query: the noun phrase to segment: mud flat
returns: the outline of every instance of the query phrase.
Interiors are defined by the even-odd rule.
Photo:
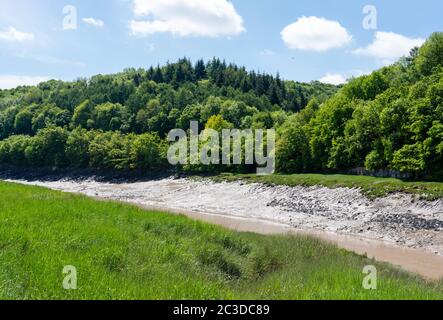
[[[184,214],[192,218],[224,226],[235,230],[256,232],[264,234],[282,234],[293,233],[311,235],[336,244],[340,247],[400,266],[409,271],[415,272],[431,279],[443,278],[443,199],[432,201],[421,200],[416,196],[404,194],[396,194],[373,200],[368,198],[356,189],[340,188],[267,186],[260,184],[247,184],[240,182],[228,182],[218,183],[207,180],[178,179],[170,178],[148,181],[128,183],[115,183],[103,182],[90,178],[88,179],[45,181],[7,180],[9,181],[41,186],[56,190],[83,194],[88,196],[127,202],[148,208]]]

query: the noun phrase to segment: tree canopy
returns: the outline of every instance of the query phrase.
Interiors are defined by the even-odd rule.
[[[334,172],[363,167],[370,171],[386,169],[407,173],[417,177],[424,176],[443,177],[443,33],[434,33],[421,48],[414,48],[409,56],[368,75],[352,79],[346,85],[339,87],[314,82],[307,84],[284,80],[280,76],[251,71],[215,58],[206,63],[200,59],[194,64],[186,58],[161,66],[153,66],[148,69],[128,69],[114,75],[98,75],[88,79],[79,79],[73,82],[50,81],[34,86],[0,91],[0,163],[27,166],[86,167],[126,170],[166,168],[166,135],[172,129],[179,128],[188,131],[191,120],[200,122],[201,129],[210,128],[219,131],[226,128],[251,129],[277,129],[277,167],[280,172]],[[245,170],[245,167],[230,166],[227,170]]]

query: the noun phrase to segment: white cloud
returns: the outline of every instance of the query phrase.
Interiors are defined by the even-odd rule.
[[[84,23],[97,27],[104,27],[105,24],[104,23],[102,20],[91,18],[84,18],[82,19]]]
[[[371,71],[369,70],[365,70],[355,69],[357,70],[353,70],[350,74],[349,76],[348,74],[348,78],[357,77],[369,75],[375,70]]]
[[[273,50],[267,49],[265,49],[261,51],[260,54],[262,56],[274,56],[276,54]]]
[[[178,36],[199,36],[212,37],[237,35],[245,31],[242,18],[237,12],[233,4],[227,0],[134,0],[134,13],[137,18],[148,17],[147,20],[132,20],[129,24],[132,35],[148,36],[157,33],[171,33]]]
[[[347,78],[344,75],[340,74],[335,74],[327,73],[325,76],[318,80],[323,83],[328,84],[338,85],[343,84],[347,82]]]
[[[0,75],[0,89],[9,89],[14,88],[20,86],[29,85],[27,86],[35,85],[39,84],[39,83],[47,81],[51,79],[50,77],[35,76],[17,75]]]
[[[19,31],[12,27],[10,27],[5,31],[0,31],[0,40],[3,40],[13,42],[21,42],[30,41],[34,39],[35,37],[33,33],[28,33]]]
[[[317,51],[319,52],[341,47],[347,44],[352,40],[352,36],[348,32],[339,22],[313,16],[309,17],[301,17],[296,22],[289,25],[284,28],[281,33],[282,38],[286,45],[291,49],[311,51]]]
[[[419,38],[409,38],[402,35],[391,32],[376,32],[374,41],[371,44],[364,48],[360,48],[353,51],[354,55],[355,54],[373,57],[382,60],[386,64],[392,63],[401,57],[408,55],[411,49],[417,46],[421,46],[425,41],[425,39]]]
[[[343,74],[337,73],[328,73],[320,79],[319,80],[320,82],[328,84],[338,85],[347,83],[351,78],[358,77],[370,74],[372,72],[367,70],[361,70],[357,69]]]

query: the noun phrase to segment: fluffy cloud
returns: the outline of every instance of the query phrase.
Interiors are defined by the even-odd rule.
[[[272,50],[269,49],[265,49],[261,51],[260,54],[262,56],[273,56],[277,54]]]
[[[343,84],[347,82],[347,78],[344,75],[340,74],[333,74],[327,73],[325,76],[318,80],[323,83],[328,84],[338,85]]]
[[[394,62],[400,57],[408,55],[411,49],[417,46],[421,46],[425,41],[425,39],[419,38],[409,38],[402,35],[390,32],[377,32],[374,40],[371,44],[364,48],[360,48],[352,52],[355,54],[373,57],[382,60],[386,64]]]
[[[105,24],[104,23],[102,20],[100,20],[92,18],[84,18],[82,19],[84,23],[97,27],[104,27]]]
[[[352,37],[345,28],[341,26],[339,22],[313,16],[309,17],[301,17],[296,22],[289,25],[284,28],[281,33],[282,39],[289,48],[293,49],[319,52],[341,47],[352,41]]]
[[[345,74],[335,73],[328,73],[320,79],[319,80],[320,82],[328,84],[338,85],[347,83],[350,79],[370,74],[372,72],[368,70],[361,70],[357,69],[349,72],[343,73]]]
[[[0,40],[3,40],[11,42],[21,42],[30,41],[34,39],[34,34],[19,31],[12,27],[10,27],[5,31],[0,31]]]
[[[0,89],[9,89],[14,88],[19,86],[30,85],[28,86],[35,85],[36,85],[42,82],[50,80],[52,78],[46,77],[37,76],[15,75],[0,75]]]
[[[134,0],[134,13],[137,18],[148,17],[146,20],[131,20],[129,26],[133,35],[148,36],[159,32],[168,33],[179,36],[199,36],[212,37],[237,35],[245,31],[242,17],[237,13],[233,4],[227,0]]]

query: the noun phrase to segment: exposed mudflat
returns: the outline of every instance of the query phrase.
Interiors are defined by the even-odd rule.
[[[348,246],[341,244],[344,248],[353,248],[357,245],[349,239],[364,239],[382,241],[392,246],[409,250],[419,249],[420,254],[438,255],[443,256],[443,199],[432,201],[421,200],[416,196],[404,194],[397,194],[373,200],[369,199],[358,189],[339,188],[270,186],[237,182],[215,183],[208,179],[199,180],[170,178],[143,182],[123,183],[101,182],[90,178],[86,179],[50,181],[30,181],[20,180],[15,182],[42,186],[57,190],[84,194],[89,196],[128,202],[147,207],[179,212],[191,212],[195,215],[199,214],[216,217],[240,218],[270,223],[280,226],[280,233],[294,229],[314,233],[318,233],[329,239],[333,235],[337,235],[337,242],[349,242]],[[435,272],[443,277],[443,257],[435,257],[438,261]],[[409,259],[422,259],[419,255]],[[339,237],[347,237],[345,241],[341,241]],[[353,250],[361,253],[364,249]],[[382,261],[391,261],[384,257]]]

